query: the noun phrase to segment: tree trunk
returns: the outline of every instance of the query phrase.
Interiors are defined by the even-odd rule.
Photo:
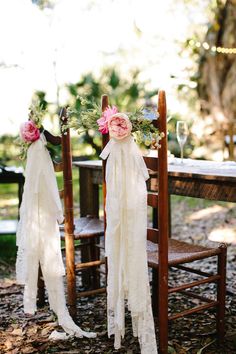
[[[218,52],[210,49],[201,55],[199,69],[200,77],[198,85],[198,93],[201,100],[201,108],[204,115],[212,115],[215,130],[222,133],[222,139],[225,140],[225,135],[230,135],[229,152],[229,158],[234,159],[234,150],[233,135],[236,134],[235,128],[236,118],[236,54]],[[211,47],[236,48],[236,0],[228,0],[226,1],[221,1],[221,6],[218,6],[214,22],[209,29],[205,40]]]

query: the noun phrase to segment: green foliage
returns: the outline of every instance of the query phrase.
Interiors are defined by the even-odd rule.
[[[114,89],[115,89],[119,86],[120,80],[119,76],[118,75],[115,71],[116,70],[112,70],[110,77],[109,85]]]
[[[137,107],[142,105],[153,96],[157,94],[157,90],[151,91],[146,90],[146,83],[139,83],[139,71],[132,71],[128,77],[123,77],[117,69],[113,68],[106,68],[97,79],[92,73],[85,74],[78,83],[66,85],[70,96],[68,103],[71,110],[80,111],[82,107],[81,96],[86,97],[87,101],[92,103],[91,107],[88,102],[85,106],[86,109],[92,109],[97,105],[97,111],[100,104],[102,94],[107,94],[111,99],[110,105],[114,105],[117,106],[120,112],[134,112]],[[101,134],[95,129],[90,129],[89,131],[85,131],[82,137],[80,137],[80,141],[93,147],[96,156],[98,156],[101,150]],[[88,123],[90,128],[93,128],[91,124]],[[91,114],[95,113],[91,110]],[[98,128],[95,125],[94,128]],[[83,120],[82,115],[81,118]]]
[[[48,106],[48,103],[46,99],[46,93],[42,91],[36,91],[34,95],[32,100],[33,102],[37,102],[39,104],[34,108],[40,107],[42,112],[43,111],[46,110]]]
[[[118,70],[114,68],[106,68],[97,79],[91,72],[83,76],[80,81],[75,84],[69,84],[67,87],[69,92],[72,96],[68,103],[77,109],[80,108],[80,103],[79,96],[86,96],[89,101],[94,101],[99,103],[102,94],[108,94],[112,99],[112,103],[118,107],[120,111],[132,111],[137,105],[137,100],[144,100],[154,96],[157,92],[157,90],[153,91],[148,91],[145,89],[146,83],[140,83],[138,78],[139,74],[137,70],[130,73],[129,77],[122,77]]]
[[[97,121],[102,115],[102,107],[93,101],[91,102],[85,98],[76,96],[80,101],[80,109],[67,109],[68,114],[68,118],[67,122],[62,128],[64,132],[68,127],[76,130],[78,134],[85,133],[91,130],[98,131],[98,126]],[[159,147],[159,142],[163,136],[161,132],[159,133],[157,128],[153,125],[151,120],[146,117],[148,110],[141,107],[130,113],[126,112],[132,125],[132,132],[135,133],[136,139],[139,144],[144,144],[149,147],[152,143],[156,143]]]
[[[19,161],[20,162],[18,158],[20,152],[20,148],[14,142],[17,137],[15,136],[7,135],[4,135],[0,136],[0,164],[3,165],[19,165]]]
[[[97,121],[101,116],[102,112],[101,108],[98,104],[94,102],[94,100],[90,102],[87,98],[79,97],[77,95],[77,103],[78,101],[77,107],[80,107],[76,109],[74,109],[68,108],[67,110],[69,117],[68,116],[69,124],[63,126],[64,130],[69,126],[71,128],[77,131],[78,134],[80,134],[87,131],[87,130],[92,129],[97,130]]]
[[[93,102],[99,106],[102,94],[107,94],[111,100],[110,105],[116,105],[120,112],[134,112],[138,107],[142,106],[153,97],[157,95],[158,90],[146,90],[146,82],[140,82],[139,77],[139,71],[135,70],[125,77],[114,67],[104,69],[98,77],[91,73],[86,74],[76,83],[71,83],[66,85],[69,97],[66,103],[72,110],[81,110],[81,105],[80,96],[86,96],[89,102]],[[97,129],[90,129],[78,137],[74,142],[76,143],[75,149],[78,156],[90,154],[90,158],[94,158],[98,156],[101,150],[101,135]],[[20,148],[13,142],[17,137],[2,136],[0,139],[0,160],[4,163],[14,165],[19,165],[19,160]],[[50,116],[51,121],[58,132],[59,121],[58,118],[58,108],[55,104],[48,101],[45,92],[41,91],[36,91],[31,102],[38,102],[38,106],[43,110],[47,110],[47,116]],[[59,158],[60,154],[60,148],[49,145],[48,147],[53,158]]]
[[[38,6],[40,6],[38,7],[42,10],[45,8],[53,8],[55,1],[51,0],[32,0],[32,2]]]

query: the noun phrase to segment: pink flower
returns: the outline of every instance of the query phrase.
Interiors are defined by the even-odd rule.
[[[102,117],[97,120],[98,125],[99,127],[99,131],[103,134],[107,134],[108,132],[108,121],[111,116],[117,113],[118,113],[118,111],[117,107],[113,106],[112,109],[109,105],[103,113],[102,112]]]
[[[112,115],[108,121],[108,128],[110,137],[120,140],[130,135],[131,134],[132,126],[132,125],[127,115],[123,113],[117,113],[113,115]]]
[[[33,121],[29,120],[29,121],[22,123],[20,127],[20,135],[23,141],[24,140],[26,142],[33,142],[39,139],[40,137],[40,132],[39,130]]]

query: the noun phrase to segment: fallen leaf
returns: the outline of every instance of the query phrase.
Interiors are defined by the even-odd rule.
[[[37,332],[38,331],[37,326],[33,326],[35,327],[31,327],[27,329],[27,335],[30,336],[35,335]]]
[[[22,336],[23,336],[23,332],[21,328],[18,328],[14,329],[11,333],[11,335]]]
[[[51,327],[47,327],[45,328],[41,331],[41,335],[44,336],[48,336],[51,331]]]
[[[23,348],[22,347],[21,352],[25,354],[27,353],[31,353],[30,354],[36,351],[34,350],[36,349],[32,348],[32,346],[28,346]]]
[[[10,339],[6,339],[5,343],[4,343],[7,350],[10,350],[13,346],[13,344],[11,340]]]

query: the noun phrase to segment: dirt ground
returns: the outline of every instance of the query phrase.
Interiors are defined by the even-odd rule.
[[[14,266],[0,260],[0,353],[16,354],[21,353],[76,353],[80,354],[99,353],[103,354],[114,353],[140,354],[138,340],[132,336],[132,328],[128,310],[126,314],[126,334],[119,351],[113,350],[113,338],[108,338],[106,328],[106,297],[102,295],[91,298],[83,298],[78,301],[77,323],[85,330],[92,330],[97,332],[97,338],[93,339],[80,338],[73,338],[57,341],[49,341],[48,337],[53,330],[60,330],[56,322],[56,318],[47,306],[39,310],[35,316],[26,316],[23,312],[23,288],[15,283]],[[215,311],[210,311],[189,316],[185,319],[181,319],[171,322],[169,330],[169,352],[179,354],[236,354],[236,294],[236,207],[232,204],[222,203],[218,204],[201,201],[197,202],[185,199],[175,199],[172,205],[172,236],[183,240],[206,244],[216,244],[209,240],[208,236],[215,240],[228,242],[227,281],[226,324],[226,337],[223,346],[218,344],[215,332]],[[185,280],[187,276],[185,272],[170,271],[170,282],[179,283]],[[169,298],[172,310],[180,309],[180,295]],[[202,270],[214,268],[214,262],[209,263],[205,261],[200,264]],[[203,292],[207,290],[213,295],[215,290],[214,286],[209,285],[201,290]],[[182,307],[187,308],[189,300],[184,299]],[[158,326],[156,328],[158,334]]]

